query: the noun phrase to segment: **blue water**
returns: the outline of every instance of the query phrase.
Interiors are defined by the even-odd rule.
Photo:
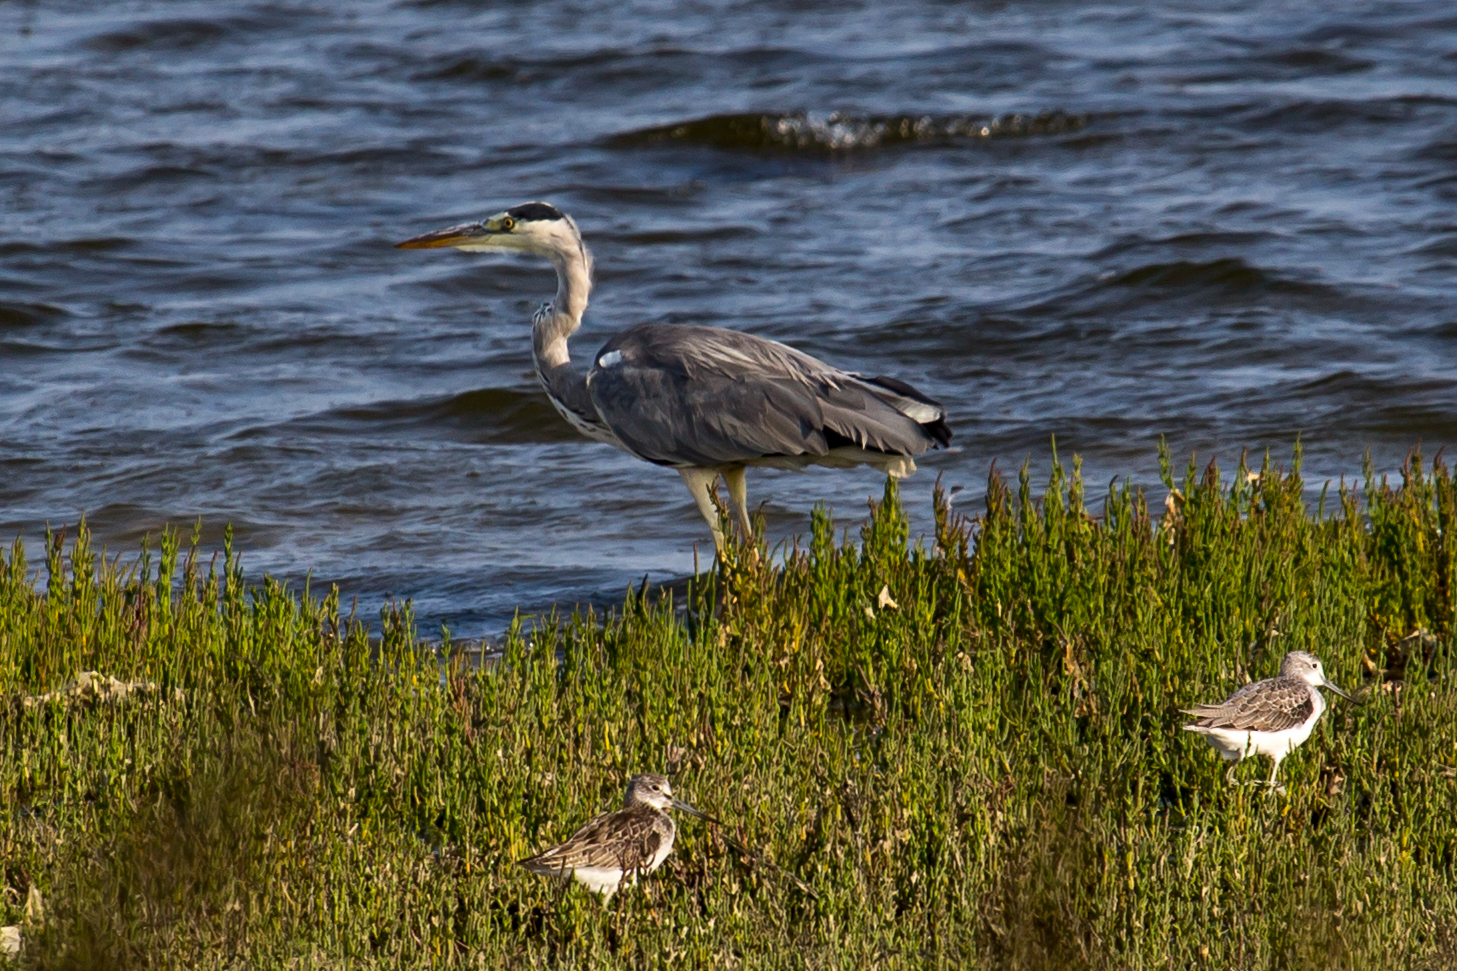
[[[555,287],[547,267],[465,254],[394,251],[393,241],[540,197],[574,214],[596,254],[598,287],[575,353],[585,357],[616,330],[644,320],[728,325],[785,341],[846,368],[900,376],[947,403],[957,448],[928,456],[903,491],[922,525],[937,474],[973,509],[990,467],[1047,469],[1051,443],[1082,458],[1092,494],[1116,476],[1157,486],[1156,442],[1231,466],[1244,448],[1286,459],[1299,434],[1311,482],[1358,474],[1364,454],[1389,471],[1419,442],[1428,455],[1457,438],[1457,17],[1449,3],[1197,3],[1150,11],[1141,4],[875,2],[807,13],[799,3],[298,3],[212,2],[0,5],[0,534],[38,543],[46,524],[74,523],[82,511],[112,550],[201,517],[209,546],[233,523],[248,571],[335,584],[369,610],[386,594],[414,598],[424,628],[496,632],[515,611],[614,599],[631,579],[689,574],[709,537],[677,476],[575,436],[548,406],[531,373],[528,315]],[[874,471],[751,472],[750,487],[776,539],[804,531],[819,500],[852,527],[883,483]]]

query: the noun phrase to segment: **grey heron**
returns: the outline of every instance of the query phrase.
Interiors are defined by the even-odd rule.
[[[898,379],[845,372],[781,343],[730,329],[676,324],[638,324],[608,340],[584,373],[571,362],[567,340],[581,325],[592,285],[592,258],[574,221],[549,203],[524,202],[489,218],[416,236],[396,245],[405,249],[451,247],[466,251],[510,251],[547,258],[557,271],[557,293],[533,315],[533,353],[537,376],[556,410],[579,432],[652,463],[676,469],[711,529],[717,550],[725,544],[713,498],[720,476],[728,488],[732,514],[746,536],[751,535],[744,474],[748,465],[798,469],[811,465],[842,467],[867,464],[899,478],[915,471],[915,457],[929,449],[948,445],[952,435],[941,404]]]

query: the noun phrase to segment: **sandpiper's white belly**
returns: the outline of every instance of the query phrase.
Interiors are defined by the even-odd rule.
[[[594,892],[610,894],[618,890],[623,882],[624,874],[620,868],[614,867],[607,868],[601,867],[577,867],[572,872],[573,877],[586,888]]]
[[[621,867],[579,867],[571,869],[571,875],[580,883],[591,891],[610,895],[623,887],[632,885],[635,881],[638,873],[630,871],[625,872]],[[675,833],[671,832],[661,842],[654,856],[640,871],[644,874],[653,872],[660,867],[672,851]]]
[[[670,830],[661,842],[650,864],[647,868],[647,872],[651,872],[659,868],[670,854],[674,844],[676,833],[676,828]]]
[[[1307,740],[1313,729],[1316,719],[1312,718],[1305,723],[1290,729],[1275,732],[1238,730],[1217,728],[1198,728],[1190,729],[1203,735],[1225,760],[1232,761],[1255,755],[1262,755],[1277,759],[1281,759]]]

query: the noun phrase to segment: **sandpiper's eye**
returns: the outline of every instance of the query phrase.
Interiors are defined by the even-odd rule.
[[[499,224],[501,231],[509,232],[514,229],[515,222],[513,218],[508,216],[502,218]]]

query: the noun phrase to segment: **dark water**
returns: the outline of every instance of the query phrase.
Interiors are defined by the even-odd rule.
[[[598,289],[575,353],[585,356],[616,330],[643,320],[714,323],[777,338],[849,368],[902,376],[949,404],[958,449],[929,457],[905,491],[922,522],[936,473],[978,495],[992,461],[1047,467],[1050,437],[1083,457],[1093,493],[1115,475],[1156,481],[1156,440],[1232,464],[1246,446],[1285,456],[1299,432],[1311,480],[1357,473],[1366,449],[1388,470],[1418,441],[1430,452],[1457,439],[1457,20],[1450,0],[1395,4],[1191,3],[1153,13],[1143,4],[878,2],[805,12],[801,3],[192,3],[0,4],[0,534],[38,540],[45,523],[72,523],[83,510],[114,550],[170,523],[235,524],[248,570],[336,583],[371,604],[386,592],[415,598],[423,621],[470,633],[499,629],[513,610],[617,594],[632,577],[684,575],[708,535],[676,476],[575,436],[552,411],[531,377],[528,313],[554,289],[549,269],[462,254],[394,251],[391,241],[541,197],[575,215],[598,256]],[[882,481],[871,471],[751,474],[775,537],[803,531],[818,499],[852,524]]]

